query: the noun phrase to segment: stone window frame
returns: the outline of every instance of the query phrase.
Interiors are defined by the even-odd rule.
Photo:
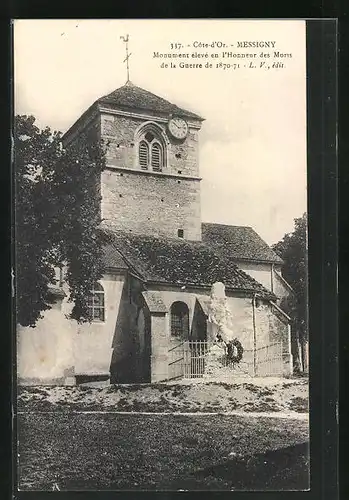
[[[169,141],[162,127],[154,121],[149,121],[141,124],[135,131],[134,142],[136,154],[135,155],[135,163],[134,165],[136,169],[140,169],[144,171],[157,172],[163,172],[167,170],[167,163],[169,155],[168,153]],[[155,145],[159,148],[160,166],[154,165],[154,161],[155,157],[152,153],[152,149]],[[147,162],[140,161],[140,150],[143,145],[143,156]],[[150,141],[146,139],[147,133],[151,133],[154,138]],[[147,150],[145,149],[145,145],[147,146]]]
[[[171,337],[184,340],[188,340],[190,331],[190,313],[189,308],[186,302],[180,301],[176,301],[171,304],[170,311],[170,331]]]
[[[105,323],[105,313],[106,309],[105,304],[105,293],[104,288],[100,282],[96,282],[93,286],[88,297],[88,307],[91,314],[92,322]]]

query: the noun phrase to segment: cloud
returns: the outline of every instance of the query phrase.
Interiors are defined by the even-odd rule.
[[[250,136],[247,140],[236,143],[232,142],[208,141],[202,147],[200,158],[200,171],[203,178],[202,185],[202,216],[205,221],[215,221],[228,224],[253,226],[269,243],[277,242],[286,232],[292,231],[294,217],[298,217],[306,210],[305,175],[304,164],[297,168],[293,163],[292,154],[287,158],[283,152],[269,146],[268,142],[263,141],[258,137]],[[279,163],[279,169],[270,169],[270,165]]]

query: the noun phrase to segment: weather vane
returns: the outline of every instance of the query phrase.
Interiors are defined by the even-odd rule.
[[[129,82],[130,81],[129,76],[129,59],[132,54],[130,53],[129,55],[128,50],[129,35],[128,34],[125,36],[120,36],[121,39],[125,42],[126,46],[126,57],[123,62],[125,63],[126,61],[127,71],[127,82]]]

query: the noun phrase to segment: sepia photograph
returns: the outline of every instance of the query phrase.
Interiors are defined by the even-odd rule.
[[[306,22],[302,20],[151,20],[21,19],[13,21],[13,133],[15,285],[17,491],[303,491],[309,489],[309,352],[308,331]]]

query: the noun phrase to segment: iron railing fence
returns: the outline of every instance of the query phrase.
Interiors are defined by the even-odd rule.
[[[281,342],[275,342],[275,343],[260,347],[255,350],[251,349],[244,350],[243,357],[239,363],[233,363],[222,351],[222,356],[218,357],[217,360],[224,370],[222,370],[222,378],[229,378],[241,374],[264,377],[269,376],[280,376],[283,372],[283,347]],[[169,380],[182,378],[187,379],[201,378],[206,376],[207,356],[212,345],[206,341],[195,341],[192,340],[180,342],[169,349]]]

